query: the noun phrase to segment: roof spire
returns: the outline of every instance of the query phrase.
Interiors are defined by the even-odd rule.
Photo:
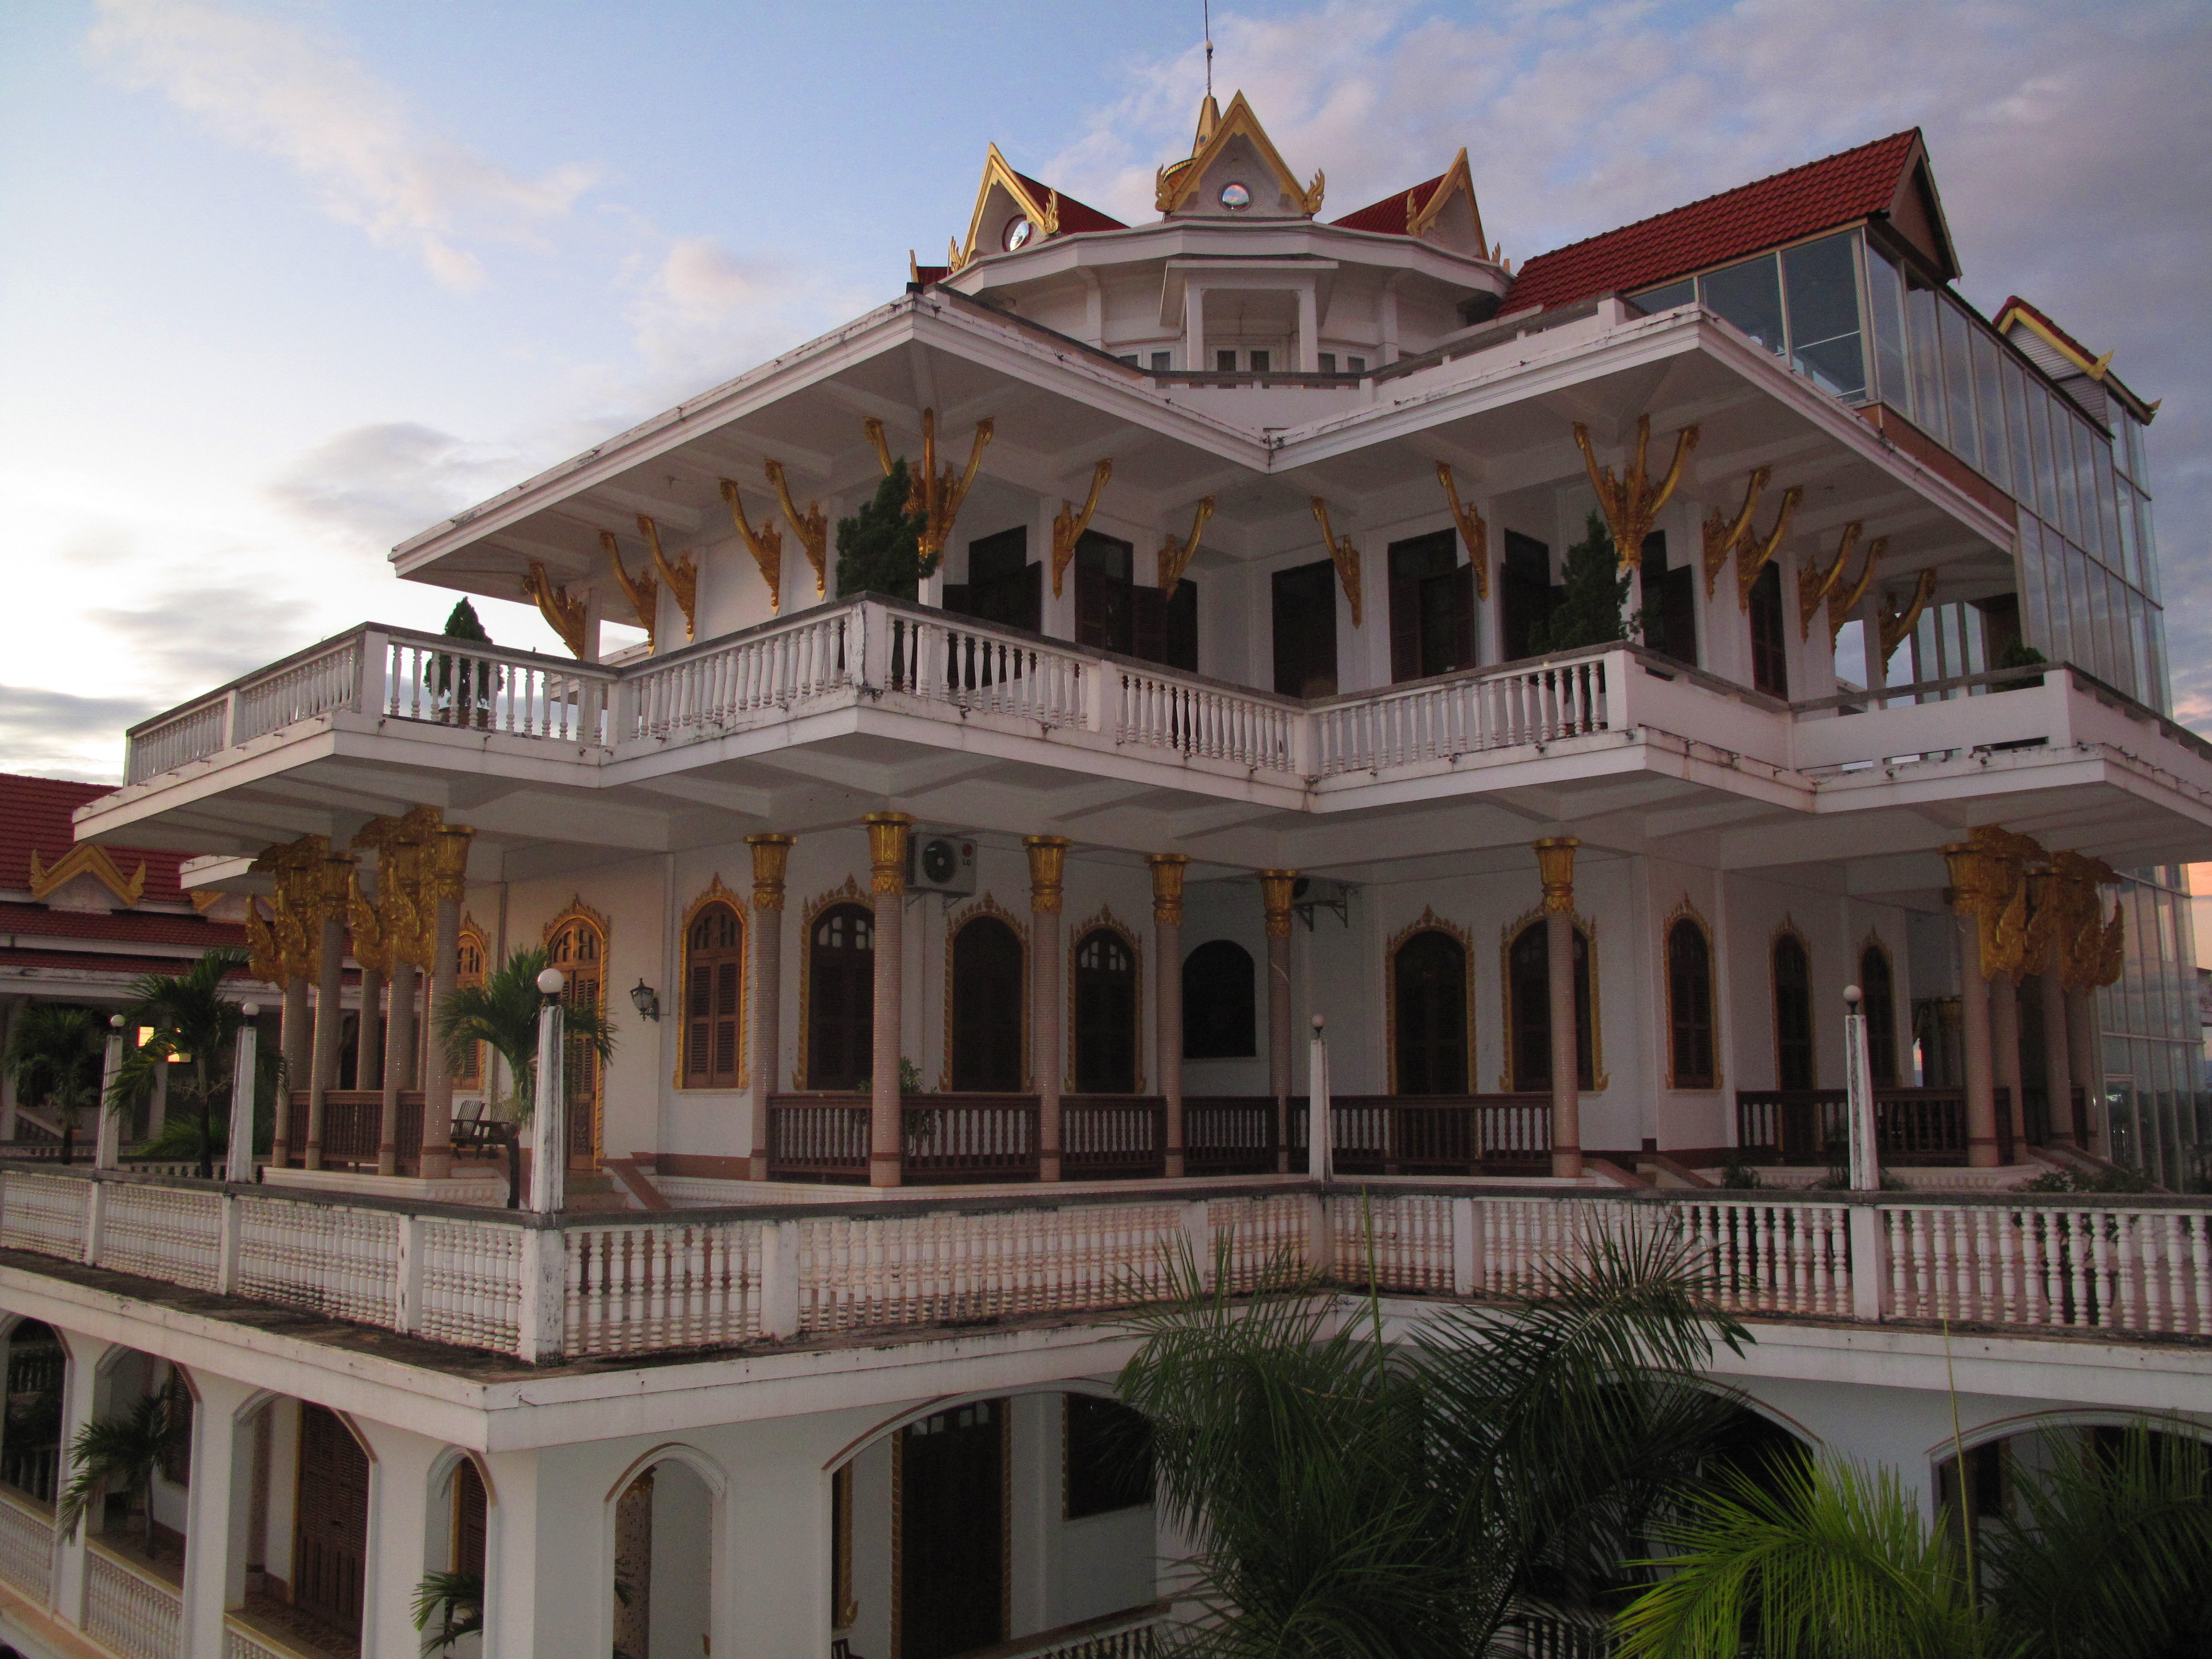
[[[1213,50],[1210,27],[1210,0],[1202,0],[1202,11],[1206,74],[1206,92],[1200,112],[1192,154],[1194,157],[1212,136],[1220,123],[1220,112],[1213,94],[1212,73]]]

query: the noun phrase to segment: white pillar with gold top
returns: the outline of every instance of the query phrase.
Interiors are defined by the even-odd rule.
[[[424,1081],[425,1104],[418,1170],[423,1179],[444,1179],[451,1176],[453,1076],[436,1036],[440,1006],[454,991],[457,979],[461,907],[465,891],[466,866],[473,830],[461,826],[441,825],[432,835],[426,855],[425,896],[434,903],[431,961],[425,1018],[428,1042]]]
[[[1158,1068],[1164,1102],[1164,1170],[1169,1178],[1182,1177],[1186,1171],[1186,1139],[1182,1075],[1182,931],[1183,921],[1183,887],[1188,857],[1179,854],[1147,854],[1152,881]]]
[[[879,1188],[898,1186],[902,1181],[902,1093],[901,1089],[903,908],[906,886],[907,842],[912,817],[896,811],[864,814],[869,836],[874,920],[870,1183]]]
[[[1584,1173],[1579,1119],[1579,1033],[1574,972],[1574,860],[1579,841],[1571,836],[1542,838],[1533,843],[1539,866],[1547,932],[1552,1110],[1552,1174],[1558,1178],[1578,1178]]]
[[[751,850],[753,877],[751,942],[751,1043],[752,1121],[750,1142],[749,1177],[757,1182],[768,1179],[770,1149],[770,1101],[780,1072],[780,1033],[781,947],[788,860],[794,840],[789,834],[762,833],[745,837]]]
[[[1064,837],[1033,835],[1023,840],[1030,865],[1032,946],[1032,1061],[1039,1104],[1039,1179],[1054,1182],[1061,1178],[1062,1077],[1066,1053],[1061,1028],[1062,927],[1065,861],[1071,842]]]

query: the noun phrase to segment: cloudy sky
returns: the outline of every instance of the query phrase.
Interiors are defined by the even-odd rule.
[[[483,0],[10,0],[0,11],[0,561],[9,577],[0,653],[0,769],[112,780],[128,722],[363,619],[437,626],[451,597],[390,578],[384,555],[403,536],[899,291],[910,246],[930,260],[965,223],[987,141],[1021,167],[1128,220],[1146,218],[1154,165],[1186,149],[1201,76],[1198,0],[1033,0],[1021,6]],[[1736,4],[1518,0],[1225,1],[1213,9],[1219,89],[1244,89],[1295,168],[1326,168],[1331,215],[1431,175],[1466,144],[1490,231],[1516,258],[1905,126],[1923,125],[1974,302],[2029,295],[2163,406],[2153,449],[2178,695],[2184,713],[2212,728],[2212,579],[2201,532],[2212,501],[2212,333],[2199,317],[2212,267],[2212,8],[2206,5],[1747,0]],[[558,648],[532,611],[491,603],[485,620],[501,642]]]

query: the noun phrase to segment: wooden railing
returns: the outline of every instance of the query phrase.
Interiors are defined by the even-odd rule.
[[[1038,1171],[1036,1097],[941,1094],[907,1096],[902,1107],[902,1178],[908,1182],[938,1183],[1036,1180]],[[865,1185],[869,1180],[872,1098],[858,1092],[772,1096],[769,1114],[769,1178]]]
[[[1842,1161],[1848,1139],[1846,1098],[1843,1090],[1737,1091],[1737,1146],[1751,1158],[1806,1166]],[[1875,1091],[1876,1138],[1881,1157],[1893,1162],[1942,1165],[1965,1164],[1968,1148],[1966,1092],[1960,1088],[1893,1088]],[[2008,1164],[2014,1157],[2009,1089],[1995,1089],[2000,1158]]]
[[[871,1200],[550,1218],[368,1199],[276,1196],[258,1187],[14,1169],[0,1172],[0,1247],[539,1361],[565,1355],[640,1353],[1006,1316],[1121,1310],[1166,1292],[1182,1261],[1224,1264],[1237,1289],[1276,1262],[1346,1285],[1442,1296],[1526,1294],[1621,1229],[1665,1228],[1689,1251],[1718,1302],[1746,1316],[1795,1314],[1864,1322],[1949,1320],[2002,1330],[2157,1334],[2212,1344],[2212,1200],[2203,1197],[1972,1193],[1735,1193],[1468,1183],[1135,1184],[1112,1194],[1051,1190],[945,1200],[885,1191]]]
[[[1061,1105],[1062,1171],[1068,1180],[1158,1177],[1165,1174],[1166,1131],[1165,1103],[1156,1097],[1128,1096],[1063,1096]]]
[[[1551,1100],[1547,1094],[1521,1093],[1481,1096],[1346,1096],[1336,1097],[1332,1114],[1334,1167],[1343,1174],[1466,1175],[1536,1170],[1547,1164],[1551,1151]]]
[[[1194,1176],[1271,1175],[1278,1170],[1281,1139],[1277,1101],[1267,1096],[1185,1097],[1186,1171]],[[1291,1111],[1302,1116],[1304,1108],[1303,1097],[1291,1102]]]
[[[375,1170],[380,1158],[383,1100],[380,1091],[326,1091],[322,1145],[323,1166],[327,1169]],[[413,1176],[420,1171],[426,1100],[422,1091],[404,1091],[398,1097],[396,1133],[398,1175]],[[305,1090],[291,1091],[289,1167],[304,1167],[310,1096]]]

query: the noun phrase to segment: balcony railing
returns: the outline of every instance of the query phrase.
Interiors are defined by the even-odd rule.
[[[11,1170],[0,1176],[0,1246],[537,1361],[563,1356],[641,1354],[1030,1316],[1111,1312],[1167,1291],[1178,1260],[1226,1264],[1231,1288],[1248,1289],[1273,1262],[1364,1287],[1370,1261],[1382,1291],[1466,1297],[1529,1292],[1608,1231],[1660,1225],[1684,1242],[1721,1303],[1747,1316],[1801,1314],[1864,1322],[1949,1320],[2016,1331],[2162,1334],[2212,1340],[2212,1200],[2146,1195],[2108,1200],[2020,1193],[1753,1194],[1401,1182],[1375,1188],[1290,1181],[1239,1189],[1191,1184],[962,1196],[956,1209],[921,1195],[883,1194],[875,1200],[550,1218],[358,1198],[277,1197],[255,1188]],[[0,1512],[0,1574],[9,1571],[8,1516]]]

